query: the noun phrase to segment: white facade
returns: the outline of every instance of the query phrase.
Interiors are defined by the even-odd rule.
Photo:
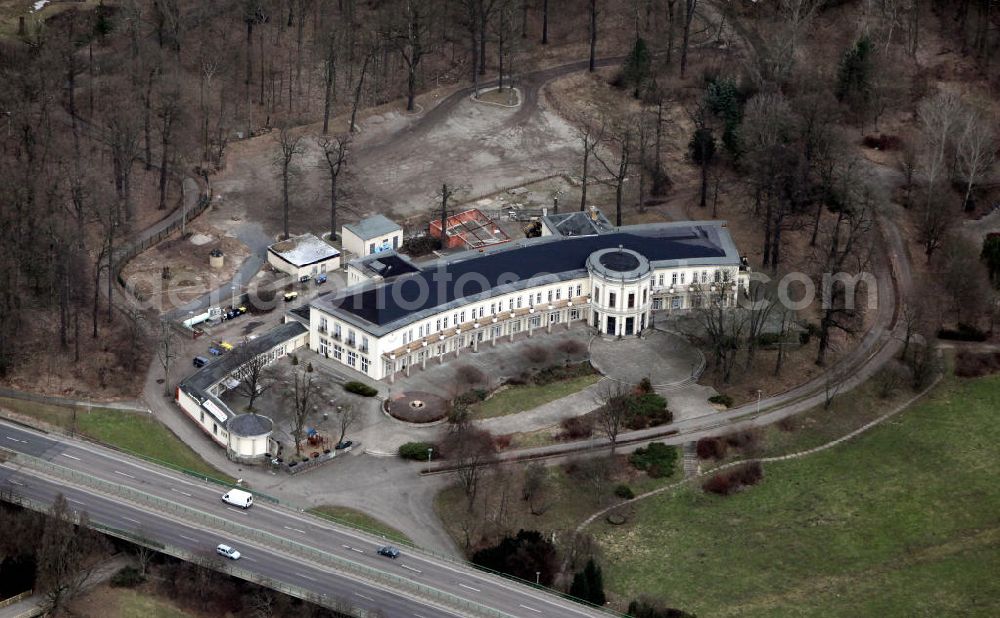
[[[298,279],[305,277],[312,277],[318,274],[336,270],[340,267],[340,252],[326,242],[311,234],[303,234],[274,244],[268,247],[267,256],[268,263],[277,271],[286,273]]]
[[[403,238],[402,228],[382,215],[378,215],[363,220],[357,223],[342,226],[342,248],[355,256],[362,257],[382,252],[398,250],[402,244]]]

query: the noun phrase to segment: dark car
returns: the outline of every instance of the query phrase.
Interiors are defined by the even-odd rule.
[[[195,368],[199,368],[203,367],[208,364],[209,360],[207,358],[200,356],[195,356],[193,359],[193,365]]]
[[[349,440],[345,440],[347,441],[340,442],[335,446],[335,450],[340,450],[345,449],[352,446],[353,442],[353,441]]]
[[[315,276],[315,282],[318,286],[327,282],[327,276],[324,272]]]
[[[392,559],[396,559],[400,554],[398,549],[392,546],[383,546],[378,549],[378,554],[388,557]]]

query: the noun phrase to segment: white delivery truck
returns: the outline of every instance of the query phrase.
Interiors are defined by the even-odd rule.
[[[235,488],[230,490],[222,496],[222,501],[226,503],[246,509],[253,505],[253,495],[249,492]]]

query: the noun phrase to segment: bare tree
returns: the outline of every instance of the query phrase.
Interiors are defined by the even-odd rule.
[[[240,380],[240,384],[237,388],[237,393],[249,399],[247,408],[252,411],[254,403],[259,396],[274,384],[268,371],[268,360],[266,355],[253,352],[251,348],[249,339],[245,338],[234,353],[239,357],[239,366],[233,373],[234,379]]]
[[[301,444],[303,437],[303,430],[311,411],[310,402],[317,389],[314,383],[312,372],[305,369],[298,369],[293,372],[291,389],[286,391],[286,398],[291,399],[293,411],[293,437],[295,441],[296,454],[301,456]]]
[[[711,350],[714,368],[721,372],[724,383],[730,383],[739,350],[745,341],[748,322],[746,313],[735,311],[731,302],[732,290],[727,290],[725,285],[715,287],[715,291],[707,284],[692,284],[690,288],[693,324],[695,331],[691,333],[693,337],[703,339]]]
[[[455,468],[467,500],[467,509],[471,511],[476,498],[482,476],[489,466],[496,462],[496,447],[492,436],[489,432],[474,428],[466,425],[463,429],[451,433],[449,441],[445,448],[447,452],[447,456],[455,462]]]
[[[589,62],[588,69],[592,74],[596,69],[596,55],[597,33],[597,17],[598,13],[597,0],[590,0],[589,17],[590,15],[589,28]]]
[[[342,172],[346,169],[348,156],[348,149],[351,141],[350,134],[329,138],[325,136],[316,137],[316,141],[321,150],[330,181],[330,241],[337,240],[337,210],[340,188],[338,181]]]
[[[173,84],[162,94],[157,114],[161,122],[159,127],[161,140],[161,158],[159,174],[159,200],[158,207],[161,211],[166,208],[167,190],[167,179],[171,162],[172,154],[170,150],[175,123],[179,120],[182,113],[181,99],[179,85]]]
[[[290,185],[297,172],[295,161],[304,151],[301,135],[293,135],[286,125],[280,129],[278,140],[279,150],[273,162],[278,169],[282,185],[283,233],[285,239],[289,238]]]
[[[596,397],[600,407],[597,414],[600,427],[611,444],[611,454],[614,455],[619,434],[626,426],[632,414],[631,395],[631,386],[616,380],[605,380],[599,388]]]
[[[405,65],[407,70],[407,111],[414,112],[417,82],[417,70],[426,52],[425,42],[430,30],[427,16],[422,13],[422,3],[417,0],[403,0],[403,5],[401,13],[402,25],[396,28],[390,37]]]
[[[616,226],[623,225],[622,211],[624,196],[624,184],[628,176],[631,163],[634,134],[633,119],[629,118],[619,123],[607,134],[607,143],[616,156],[616,160],[601,154],[600,149],[596,148],[591,149],[593,156],[610,176],[608,183],[614,186],[616,198]]]
[[[696,9],[698,0],[684,0],[684,15],[681,52],[680,75],[683,78],[686,72],[690,35],[691,26]]]
[[[339,431],[339,436],[337,444],[342,444],[347,433],[361,418],[361,410],[349,404],[347,405],[337,405],[337,424]]]
[[[978,180],[987,172],[994,162],[997,145],[994,127],[995,122],[984,118],[977,110],[971,109],[966,111],[963,121],[962,131],[958,140],[957,154],[958,158],[959,170],[964,178],[966,186],[962,204],[963,210],[968,211],[973,209],[972,194]]]
[[[373,45],[367,52],[364,57],[353,97],[349,125],[349,132],[352,134],[356,132],[356,118],[362,95],[365,79],[372,59],[377,49]]]
[[[98,566],[104,562],[107,543],[101,535],[91,529],[86,511],[81,511],[77,516],[71,511],[63,494],[58,494],[55,499],[46,519],[37,550],[37,587],[44,592],[51,612],[57,614],[61,612],[66,603],[82,591]]]
[[[583,143],[583,157],[581,179],[581,195],[580,212],[585,211],[587,203],[587,195],[589,176],[589,167],[590,157],[599,142],[603,139],[604,129],[604,123],[598,129],[588,119],[584,119],[581,123],[583,127],[579,132],[580,137]]]
[[[170,367],[173,359],[177,357],[176,342],[176,335],[167,319],[161,317],[158,337],[157,354],[158,359],[164,372],[164,396],[169,397],[172,392],[170,377]]]

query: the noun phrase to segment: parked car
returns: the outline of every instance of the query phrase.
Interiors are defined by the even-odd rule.
[[[336,450],[340,450],[345,449],[353,445],[353,441],[349,440],[347,440],[342,442],[337,443],[335,447]]]
[[[203,367],[209,363],[209,359],[201,356],[195,356],[193,359],[193,365],[195,368],[199,368]]]
[[[383,546],[378,549],[378,554],[385,556],[392,559],[396,559],[400,555],[400,551],[396,548],[392,546]]]
[[[283,296],[284,301],[289,302],[295,300],[298,296],[298,292],[286,292]]]
[[[248,308],[243,305],[241,305],[235,308],[235,309],[238,313],[240,315],[246,314],[248,312]]]
[[[219,544],[216,550],[218,554],[233,560],[238,560],[241,555],[239,551],[225,544]]]
[[[250,508],[253,504],[253,495],[249,492],[234,488],[222,496],[222,501],[226,503],[246,509]]]
[[[214,356],[218,356],[222,354],[222,350],[214,346],[213,346],[209,348],[209,352]]]
[[[309,275],[301,275],[299,278],[299,282],[302,283],[306,283],[311,280],[311,276]]]
[[[227,341],[223,341],[219,343],[219,347],[223,349],[224,351],[228,352],[233,350],[234,346],[228,342]]]
[[[327,282],[327,274],[323,273],[321,273],[315,276],[315,282],[318,286]]]

